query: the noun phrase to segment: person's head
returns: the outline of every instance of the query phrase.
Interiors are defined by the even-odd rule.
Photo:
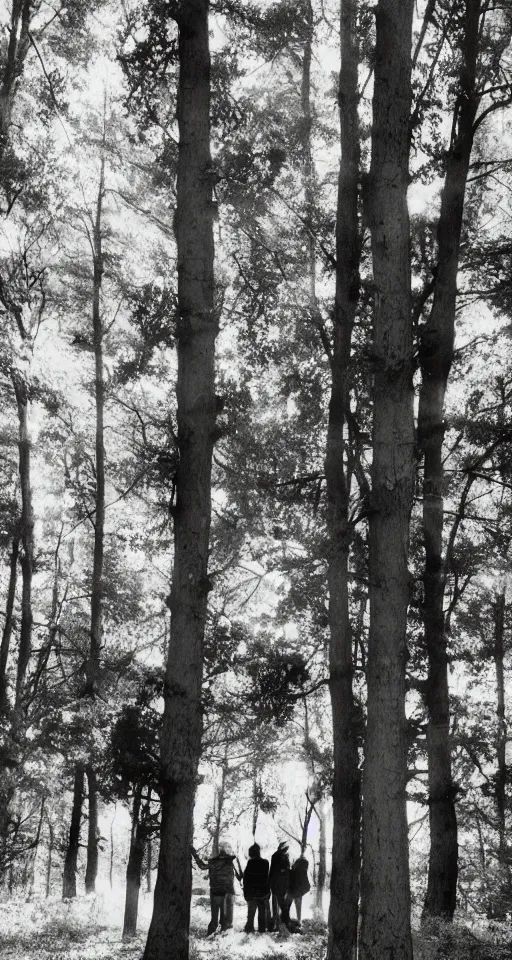
[[[288,843],[285,841],[281,841],[278,846],[278,852],[284,855],[288,855]]]
[[[232,848],[230,842],[227,840],[220,840],[219,843],[219,855],[232,856]]]
[[[248,853],[250,858],[259,858],[260,856],[260,846],[256,842],[249,848]]]

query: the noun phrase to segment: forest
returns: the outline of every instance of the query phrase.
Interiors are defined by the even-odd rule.
[[[0,0],[0,955],[8,960],[198,960],[212,955],[221,960],[505,960],[512,955],[512,657],[512,2],[500,0]],[[234,880],[234,925],[207,935],[216,892],[205,867],[230,849],[243,871],[255,841],[266,859],[286,844],[291,862],[306,857],[311,887],[293,924],[282,912],[274,931],[252,934],[241,884]]]

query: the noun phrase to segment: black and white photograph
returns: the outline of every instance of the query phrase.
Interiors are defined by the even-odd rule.
[[[511,960],[512,933],[512,0],[0,0],[0,960]]]

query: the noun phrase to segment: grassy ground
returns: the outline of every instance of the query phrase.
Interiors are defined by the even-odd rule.
[[[125,944],[121,938],[122,916],[121,904],[106,897],[82,897],[64,904],[58,899],[26,901],[14,900],[0,905],[0,960],[108,960],[137,960],[141,957],[150,915],[150,902],[144,898],[141,903],[140,918],[140,936]],[[202,960],[212,956],[216,960],[317,960],[325,955],[325,928],[305,919],[303,935],[291,935],[285,930],[278,934],[244,934],[245,913],[243,900],[236,905],[235,930],[206,939],[206,929],[209,917],[208,898],[196,896],[193,901],[192,920],[192,960]]]
[[[140,936],[126,944],[121,939],[122,913],[122,898],[109,895],[82,898],[64,904],[58,899],[26,901],[19,899],[0,904],[0,960],[141,960],[152,905],[149,898],[142,898],[140,913]],[[247,935],[243,931],[245,912],[243,900],[239,897],[235,913],[235,930],[207,939],[205,934],[209,914],[207,897],[197,896],[193,899],[191,960],[324,960],[326,942],[325,925],[305,919],[303,935],[291,935],[286,931],[276,934]],[[512,925],[476,921],[436,926],[427,931],[415,932],[414,960],[512,960]]]

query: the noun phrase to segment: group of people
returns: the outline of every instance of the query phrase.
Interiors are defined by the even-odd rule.
[[[291,932],[300,932],[302,898],[310,889],[308,874],[308,860],[302,855],[291,865],[286,841],[281,842],[269,861],[261,856],[260,846],[256,842],[248,849],[249,859],[243,872],[237,857],[233,853],[229,842],[221,840],[217,854],[204,863],[194,850],[194,857],[200,868],[208,871],[210,888],[211,919],[208,928],[208,935],[215,934],[220,923],[222,932],[233,927],[234,881],[236,877],[242,885],[247,907],[246,933],[254,933],[256,916],[258,932],[278,930],[282,921]],[[291,903],[295,905],[296,919],[290,919]]]

